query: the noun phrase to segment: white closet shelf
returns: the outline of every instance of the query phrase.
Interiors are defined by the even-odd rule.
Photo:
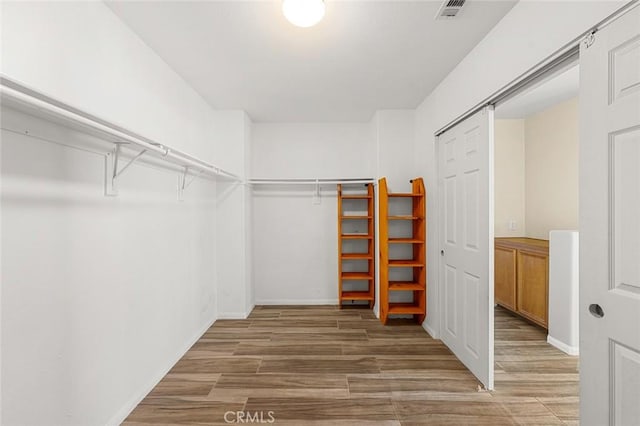
[[[375,179],[371,178],[250,178],[247,183],[254,185],[309,185],[332,184],[375,184]]]
[[[179,169],[179,199],[183,190],[189,185],[188,176],[237,181],[243,181],[240,177],[219,167],[164,144],[146,138],[119,126],[27,87],[3,75],[0,75],[0,98],[2,105],[13,108],[33,116],[57,123],[81,132],[89,134],[112,144],[112,150],[105,152],[107,169],[105,187],[105,195],[116,195],[114,181],[132,164],[143,156],[154,157],[154,164],[169,166],[172,169]],[[118,170],[118,161],[122,154],[122,149],[129,151],[129,161]]]

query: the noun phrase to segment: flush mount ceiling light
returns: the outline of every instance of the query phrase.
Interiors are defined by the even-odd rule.
[[[292,24],[301,27],[310,27],[318,23],[323,17],[325,13],[325,5],[323,0],[283,0],[282,5],[283,14]]]

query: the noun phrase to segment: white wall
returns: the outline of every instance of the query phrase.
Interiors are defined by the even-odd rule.
[[[428,239],[428,315],[424,326],[430,333],[438,335],[439,325],[438,316],[432,314],[438,311],[438,281],[439,244],[435,230],[438,224],[437,209],[437,160],[434,133],[440,128],[522,74],[549,55],[622,6],[624,2],[607,1],[599,2],[546,2],[520,1],[459,64],[422,103],[417,109],[415,159],[416,174],[426,176],[427,192],[430,196],[428,206],[429,215],[428,220],[430,232]]]
[[[200,96],[101,2],[87,1],[68,2],[2,2],[2,73],[46,94],[147,137],[215,163],[213,145],[202,142],[211,138],[212,110]]]
[[[257,178],[266,177],[292,178],[351,177],[371,176],[375,171],[375,152],[372,145],[370,127],[369,123],[254,123],[251,151],[251,177]]]
[[[218,305],[219,318],[232,319],[242,319],[248,316],[253,306],[253,298],[251,292],[251,275],[250,254],[251,248],[246,243],[250,236],[250,229],[247,224],[250,205],[247,199],[249,191],[243,183],[218,181],[217,208],[217,249],[216,260],[218,265],[217,269]]]
[[[218,185],[217,206],[218,224],[217,228],[218,296],[219,318],[246,318],[253,307],[251,251],[251,233],[250,218],[251,208],[250,189],[245,185],[238,182],[220,181]],[[216,113],[214,123],[217,157],[221,166],[241,176],[245,176],[248,172],[250,143],[252,122],[244,111],[224,111]]]
[[[387,177],[393,191],[407,191],[410,187],[409,179],[413,177],[414,110],[386,110],[377,112],[370,123],[325,123],[303,124],[286,123],[254,124],[251,151],[251,173],[252,177],[293,178]],[[337,303],[337,209],[335,185],[322,186],[321,204],[313,204],[313,186],[295,187],[287,186],[253,187],[253,222],[254,268],[256,303]]]
[[[573,98],[526,118],[524,128],[525,132],[526,208],[526,235],[532,238],[549,239],[550,230],[578,230],[578,194],[579,190],[578,175],[578,126],[578,98]]]
[[[526,227],[525,218],[525,156],[524,119],[500,119],[495,121],[494,135],[495,147],[495,209],[494,213],[495,223],[495,237],[509,237],[524,236]],[[510,229],[511,220],[515,222],[515,229]]]
[[[245,112],[240,110],[216,110],[211,120],[214,142],[212,150],[216,159],[215,164],[227,170],[240,176],[245,176],[249,169],[249,163],[247,135],[250,134],[251,124],[251,120]]]
[[[99,156],[60,147],[3,131],[2,150],[2,421],[6,424],[102,424],[119,422],[217,316],[216,246],[225,245],[217,233],[216,218],[220,204],[216,198],[216,185],[196,180],[186,191],[184,203],[176,202],[176,174],[135,165],[121,178],[119,198],[103,198],[103,159]],[[232,144],[245,142],[243,114],[213,111],[200,97],[101,2],[2,2],[2,73],[37,90],[152,139],[243,174],[246,168],[246,149]],[[60,139],[87,138],[56,127],[45,130]],[[242,202],[222,209],[227,218],[242,214]],[[222,236],[229,244],[237,239],[237,233]],[[237,252],[246,252],[245,240],[240,240]],[[37,126],[37,120],[26,120],[27,127]],[[239,260],[245,274],[250,269]],[[225,285],[245,286],[245,281]]]
[[[143,166],[133,166],[120,178],[119,197],[103,197],[104,160],[102,156],[64,147],[2,130],[2,159],[2,344],[3,424],[99,425],[119,422],[216,318],[215,272],[215,183],[196,179],[187,190],[183,202],[176,201],[176,173]],[[59,127],[52,131],[47,128],[44,134],[66,143],[90,138]],[[33,133],[39,125],[36,119],[21,119]],[[2,127],[15,120],[3,110]]]
[[[415,142],[415,110],[378,110],[372,120],[372,125],[375,143],[376,157],[376,172],[378,178],[387,177],[388,191],[395,192],[410,192],[411,188],[410,179],[419,176],[414,173],[413,147]],[[394,221],[388,225],[391,235],[410,235],[412,223],[406,221]],[[395,244],[388,248],[391,258],[407,258],[412,256],[412,246]],[[390,279],[411,281],[413,279],[411,270],[406,268],[393,268]],[[413,299],[411,292],[391,292],[390,297],[390,302],[409,302]],[[409,212],[406,200],[397,199],[388,209],[405,209],[404,212],[397,210],[396,214]],[[376,300],[374,311],[379,315],[379,285],[376,285]],[[381,219],[377,213],[379,209],[378,200],[376,196],[376,229],[379,229],[379,223]],[[380,264],[376,261],[376,283],[380,283]],[[379,247],[379,235],[376,235],[376,247]],[[397,204],[405,202],[404,206]]]
[[[525,236],[532,238],[549,239],[549,231],[555,229],[578,229],[578,98],[573,98],[521,119],[495,120],[495,237]],[[517,227],[513,230],[509,229],[510,220],[515,220]]]
[[[251,189],[248,185],[244,185],[243,189],[244,193],[244,204],[243,208],[244,220],[244,228],[245,278],[246,297],[245,300],[245,311],[249,314],[255,305],[255,278],[253,268],[253,228],[252,213],[253,209],[252,202],[252,193]],[[251,165],[251,158],[250,154],[253,128],[253,123],[248,115],[244,113],[244,138],[243,142],[244,148],[245,172],[244,176],[248,176]]]
[[[256,303],[283,303],[300,304],[337,303],[337,209],[335,185],[322,187],[320,204],[313,204],[314,186],[254,187],[252,193],[253,269]],[[255,123],[252,130],[251,155],[251,173],[252,177],[299,178],[374,177],[375,152],[369,123],[324,123],[311,124],[285,123],[277,124]]]
[[[416,177],[414,170],[414,160],[412,154],[415,141],[415,110],[378,110],[375,115],[372,122],[376,139],[377,175],[381,177],[386,176],[390,191],[401,192],[410,192],[410,179]]]

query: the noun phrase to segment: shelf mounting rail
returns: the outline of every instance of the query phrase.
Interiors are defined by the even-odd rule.
[[[112,196],[117,195],[117,179],[132,165],[144,156],[149,156],[161,161],[179,169],[178,182],[178,199],[182,199],[182,193],[196,177],[203,177],[211,179],[221,179],[242,182],[242,178],[237,175],[188,154],[136,134],[107,121],[87,113],[23,85],[4,75],[0,75],[0,98],[2,103],[36,116],[84,131],[90,130],[91,134],[96,135],[102,139],[115,145],[114,149],[105,154],[105,195]],[[123,156],[122,151],[123,146],[138,152],[129,157],[129,161],[119,169],[118,168]],[[188,175],[194,176],[189,182]]]
[[[331,184],[375,184],[375,179],[371,178],[251,178],[247,182],[252,185],[308,185]]]
[[[321,204],[321,185],[346,184],[368,184],[375,185],[376,183],[375,179],[371,178],[252,178],[248,179],[247,183],[253,186],[257,186],[272,185],[276,186],[285,185],[314,185],[315,189],[313,193],[313,204]]]

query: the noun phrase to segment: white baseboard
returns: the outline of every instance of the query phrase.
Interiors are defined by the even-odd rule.
[[[554,338],[549,335],[547,337],[547,341],[549,344],[566,353],[569,355],[578,356],[579,354],[579,347],[574,346],[570,346],[564,343],[559,340]]]
[[[269,299],[267,300],[260,300],[256,301],[256,305],[338,305],[338,299]]]
[[[116,426],[122,424],[129,415],[147,395],[162,379],[184,355],[216,321],[215,317],[191,337],[188,341],[187,345],[179,350],[167,367],[164,368],[160,371],[136,394],[120,409],[116,413],[106,424],[109,426],[113,425]]]
[[[253,303],[249,309],[248,308],[247,314],[245,318],[245,319],[248,318],[248,317],[254,309],[256,305],[254,304]]]
[[[243,313],[241,312],[223,312],[218,314],[218,319],[223,319],[227,320],[232,319],[247,319],[255,307],[255,303],[248,309],[248,311]]]
[[[425,322],[423,322],[422,326],[429,335],[434,339],[439,339],[439,337],[435,330],[427,324],[426,320]]]
[[[218,314],[218,319],[228,320],[233,319],[245,319],[249,316],[250,312],[249,313],[245,312],[222,312]]]

